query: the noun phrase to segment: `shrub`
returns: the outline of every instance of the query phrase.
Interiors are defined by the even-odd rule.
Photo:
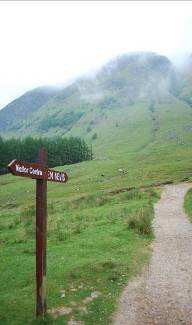
[[[153,213],[153,208],[149,206],[149,207],[144,208],[140,208],[140,210],[129,218],[127,223],[128,227],[128,228],[132,229],[137,233],[141,235],[152,235],[153,233],[152,223]]]
[[[98,135],[97,137],[97,133],[94,133],[92,137],[92,141],[93,140],[97,139]]]
[[[87,128],[87,133],[91,132],[91,130],[92,130],[90,126]]]

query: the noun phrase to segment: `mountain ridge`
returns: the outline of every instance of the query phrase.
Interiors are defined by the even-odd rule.
[[[0,112],[0,134],[7,136],[13,136],[20,137],[31,134],[34,136],[55,135],[63,136],[73,129],[85,115],[90,115],[90,110],[98,110],[98,108],[104,112],[109,109],[115,109],[118,107],[126,107],[140,101],[164,101],[169,100],[174,93],[174,88],[177,88],[176,81],[176,72],[170,60],[164,56],[156,54],[152,52],[138,52],[134,53],[126,54],[121,55],[110,61],[99,70],[94,77],[87,77],[79,78],[74,82],[66,87],[58,89],[51,87],[45,87],[37,88],[26,93],[3,108]],[[97,115],[97,120],[102,118],[99,113],[100,118]]]

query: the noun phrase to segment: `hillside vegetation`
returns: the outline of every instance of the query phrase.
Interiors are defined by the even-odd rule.
[[[192,109],[189,101],[192,88],[190,67],[192,59],[189,59],[182,70],[177,70],[167,58],[153,53],[136,53],[121,56],[111,61],[105,66],[92,78],[81,78],[66,88],[60,89],[58,93],[52,95],[47,102],[33,110],[21,121],[14,112],[18,110],[15,104],[19,105],[20,98],[11,104],[14,108],[9,116],[10,120],[14,116],[15,126],[12,128],[11,120],[4,128],[0,123],[0,133],[4,136],[11,136],[22,137],[27,135],[38,136],[80,136],[93,145],[93,151],[98,163],[102,162],[103,168],[103,173],[108,173],[109,169],[114,171],[114,176],[118,173],[118,169],[124,169],[130,173],[130,167],[133,161],[137,160],[137,168],[140,172],[139,182],[148,177],[150,172],[150,181],[160,178],[165,179],[175,177],[179,179],[190,175],[190,155],[192,135]],[[9,111],[10,106],[0,111],[0,121],[4,121],[4,114]],[[24,110],[29,111],[27,104]],[[142,173],[140,165],[144,166]],[[33,90],[29,94],[32,98]],[[158,166],[162,166],[160,172]]]
[[[151,222],[154,214],[153,206],[159,197],[160,192],[159,185],[164,183],[191,180],[192,110],[189,100],[191,87],[190,80],[184,72],[178,72],[167,58],[151,53],[138,53],[120,57],[110,62],[100,70],[95,77],[80,79],[53,96],[24,119],[18,121],[14,126],[0,126],[0,133],[7,137],[13,136],[22,137],[28,134],[35,136],[80,136],[93,145],[94,160],[58,168],[67,171],[69,178],[67,185],[49,184],[48,191],[48,306],[52,311],[52,316],[59,316],[58,308],[67,307],[70,312],[55,319],[48,317],[46,322],[52,324],[66,324],[69,319],[81,320],[88,324],[109,324],[120,293],[125,283],[133,276],[141,271],[144,264],[148,261],[150,254],[149,244],[153,237]],[[0,251],[1,257],[0,271],[2,275],[0,279],[0,323],[9,324],[39,323],[34,320],[34,254],[35,186],[33,181],[18,178],[11,175],[0,176]],[[0,115],[1,119],[7,108],[4,108]]]
[[[185,202],[184,204],[185,210],[191,222],[192,222],[192,189],[190,189],[187,193],[185,197]]]
[[[79,79],[72,84],[62,89],[48,88],[44,87],[35,89],[25,94],[11,103],[0,111],[0,134],[8,136],[24,136],[28,135],[39,136],[47,135],[51,136],[68,134],[77,135],[82,135],[88,139],[92,139],[95,132],[112,119],[116,125],[120,122],[119,117],[131,110],[133,105],[138,105],[142,103],[146,106],[152,106],[155,104],[165,104],[174,103],[175,98],[179,98],[187,99],[191,85],[188,76],[185,71],[183,75],[175,70],[172,64],[166,57],[151,53],[137,53],[131,54],[123,55],[113,60],[103,67],[94,77],[90,77]],[[137,116],[137,111],[133,117]]]
[[[37,162],[38,157],[39,149],[43,147],[47,150],[47,167],[53,167],[59,165],[70,164],[92,159],[92,151],[82,139],[73,137],[67,138],[38,138],[40,139],[30,137],[19,139],[4,139],[0,137],[0,174],[7,172],[7,167],[10,162],[15,159],[23,161],[32,162],[32,163]]]
[[[52,96],[56,95],[59,91],[57,88],[51,87],[41,87],[27,92],[23,95],[9,104],[3,109],[0,112],[0,127],[1,131],[4,131],[11,130],[15,131],[22,125],[23,119],[29,118],[33,113],[37,111],[40,107],[48,102]]]
[[[81,320],[88,324],[105,324],[109,323],[111,315],[114,311],[118,297],[123,287],[129,278],[142,270],[142,265],[148,261],[150,251],[148,245],[153,237],[151,223],[153,216],[153,203],[158,199],[158,192],[147,188],[144,192],[137,189],[122,193],[110,193],[102,189],[102,179],[99,174],[95,180],[91,180],[94,172],[94,166],[91,161],[67,167],[69,182],[65,185],[51,183],[48,187],[48,252],[47,295],[48,308],[51,313],[47,318],[46,324],[66,324],[69,319]],[[34,207],[35,199],[35,190],[34,181],[19,178],[9,175],[0,177],[0,270],[0,323],[5,324],[39,324],[35,320],[35,213]],[[63,307],[70,312],[66,315],[58,314]],[[100,187],[99,192],[95,187]]]

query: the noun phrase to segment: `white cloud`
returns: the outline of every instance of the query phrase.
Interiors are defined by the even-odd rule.
[[[52,1],[18,1],[0,1],[0,43],[1,47],[0,64],[0,106],[4,105],[17,96],[28,89],[45,84],[53,84],[59,82],[63,82],[68,79],[97,67],[107,60],[121,53],[140,50],[153,51],[170,56],[181,54],[192,51],[192,43],[191,39],[192,25],[191,13],[192,9],[192,3],[187,1],[126,1],[72,1],[68,2]]]

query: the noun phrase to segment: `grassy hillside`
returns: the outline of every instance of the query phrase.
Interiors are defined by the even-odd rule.
[[[70,319],[82,320],[87,324],[107,324],[115,308],[118,297],[125,283],[134,275],[141,271],[142,267],[148,260],[150,251],[149,244],[152,238],[151,222],[153,215],[153,204],[158,198],[158,190],[152,188],[158,183],[170,181],[177,182],[191,177],[191,133],[188,129],[191,116],[191,108],[186,105],[181,107],[180,101],[176,101],[173,106],[156,106],[153,113],[149,107],[142,103],[136,108],[138,118],[131,123],[131,109],[127,113],[127,117],[119,122],[125,125],[122,129],[116,126],[111,133],[111,141],[106,135],[109,124],[103,129],[103,133],[99,133],[94,147],[97,156],[95,160],[65,167],[70,177],[67,185],[55,184],[49,184],[48,201],[49,199],[48,248],[48,307],[56,317],[60,312],[62,307],[68,308],[63,311],[70,312],[53,320],[50,318],[46,321],[51,324],[65,324]],[[0,323],[9,324],[37,323],[34,319],[34,267],[35,257],[34,253],[35,185],[33,181],[17,178],[10,175],[0,176],[0,226],[1,258],[0,271],[1,275],[0,308]],[[161,110],[158,130],[154,130],[152,114],[158,115]],[[131,128],[127,133],[126,124]],[[136,187],[130,191],[130,187]]]
[[[27,92],[23,95],[9,104],[0,111],[0,133],[2,134],[11,132],[12,134],[17,133],[17,130],[20,129],[24,119],[29,119],[32,115],[32,114],[37,112],[40,107],[45,104],[54,96],[59,93],[60,89],[53,87],[40,87],[33,90]]]
[[[3,132],[3,136],[24,136],[29,134],[36,136],[67,136],[71,135],[83,137],[88,143],[92,144],[96,159],[102,163],[103,173],[107,173],[109,169],[116,175],[119,169],[125,169],[130,173],[132,162],[136,158],[139,170],[141,165],[145,167],[139,180],[141,182],[150,175],[151,179],[182,178],[190,173],[190,158],[189,154],[191,146],[192,134],[191,124],[192,120],[192,113],[190,104],[182,98],[187,85],[190,90],[190,83],[184,82],[177,81],[176,73],[171,63],[167,58],[151,53],[140,53],[121,56],[105,65],[93,78],[80,79],[53,96],[42,106],[18,123],[16,127]],[[159,166],[162,166],[162,171],[159,176]],[[0,125],[0,135],[2,129]],[[131,169],[131,174],[135,173]]]
[[[141,100],[146,103],[160,102],[168,100],[172,101],[171,93],[173,93],[175,88],[175,72],[171,63],[166,57],[151,53],[135,53],[121,56],[113,60],[106,65],[92,78],[83,78],[78,80],[71,85],[57,92],[52,90],[53,94],[49,91],[43,104],[44,96],[37,91],[33,91],[24,95],[9,105],[0,112],[0,135],[3,131],[3,136],[24,136],[28,135],[39,136],[68,135],[68,133],[80,133],[84,132],[86,137],[90,138],[90,131],[100,125],[102,128],[102,123],[107,122],[108,114],[115,116],[124,113],[134,105],[139,104]],[[87,128],[81,129],[82,124]]]
[[[187,57],[180,68],[180,74],[179,79],[180,77],[180,84],[181,82],[179,97],[184,101],[190,105],[192,107],[192,67],[192,55],[188,56],[190,57]]]
[[[150,251],[148,245],[152,238],[151,221],[153,217],[153,203],[158,199],[158,191],[151,189],[142,190],[136,189],[126,192],[110,192],[106,183],[110,183],[110,189],[116,189],[124,176],[115,176],[108,169],[108,175],[102,176],[103,167],[97,160],[68,166],[69,182],[65,185],[49,183],[48,200],[48,275],[47,283],[48,307],[54,317],[59,316],[59,310],[64,306],[70,314],[61,316],[53,320],[48,316],[47,324],[66,324],[69,319],[83,320],[87,324],[104,324],[108,323],[122,288],[130,277],[141,271],[142,267],[148,260]],[[0,255],[1,260],[0,267],[0,324],[13,324],[34,323],[35,297],[35,250],[34,231],[35,213],[34,209],[35,195],[34,181],[19,178],[10,175],[0,176]]]
[[[112,61],[100,71],[95,78],[79,80],[56,95],[20,123],[17,128],[4,132],[5,136],[44,135],[68,135],[81,136],[93,145],[94,160],[65,167],[69,175],[69,181],[66,185],[56,184],[49,184],[48,198],[49,202],[48,243],[48,306],[54,316],[62,311],[58,308],[65,307],[69,314],[61,316],[54,320],[48,318],[47,323],[54,324],[66,324],[69,319],[83,320],[87,324],[108,324],[116,305],[117,299],[124,285],[133,275],[137,274],[148,260],[150,253],[149,244],[153,237],[151,223],[153,216],[153,205],[159,196],[159,184],[191,179],[192,109],[189,103],[176,93],[184,88],[177,88],[174,69],[168,59],[152,54],[124,56]],[[10,175],[0,176],[0,251],[1,257],[0,271],[2,275],[0,279],[0,323],[5,324],[13,324],[36,323],[33,317],[34,309],[34,223],[35,213],[34,209],[35,185],[33,181],[17,178]]]

